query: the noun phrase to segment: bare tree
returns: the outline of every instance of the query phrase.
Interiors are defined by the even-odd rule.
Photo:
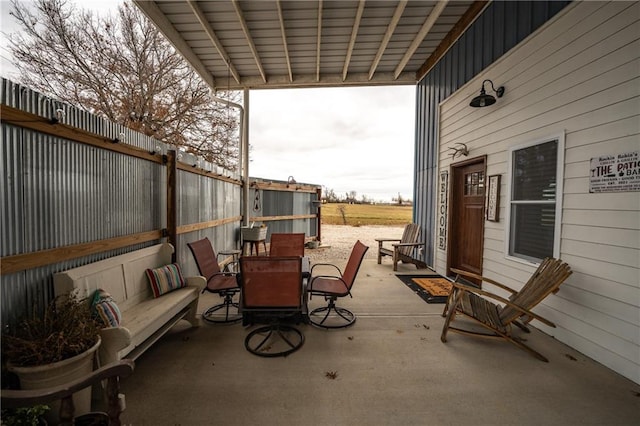
[[[328,188],[327,187],[323,193],[324,195],[324,200],[325,198],[328,203],[333,203],[338,202],[338,197],[333,189]]]
[[[9,45],[20,73],[19,82],[45,94],[89,111],[97,115],[173,145],[185,147],[186,151],[203,156],[206,160],[235,171],[238,165],[238,116],[236,111],[227,106],[213,101],[210,89],[156,28],[137,8],[125,3],[119,7],[117,17],[100,17],[89,11],[76,9],[62,0],[36,0],[31,8],[24,3],[12,0],[10,13],[21,26],[21,31],[9,35]],[[217,95],[235,102],[238,93]]]

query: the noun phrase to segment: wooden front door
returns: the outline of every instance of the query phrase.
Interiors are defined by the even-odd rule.
[[[485,187],[485,157],[452,166],[452,177],[450,210],[451,214],[449,239],[448,268],[456,268],[482,275]]]

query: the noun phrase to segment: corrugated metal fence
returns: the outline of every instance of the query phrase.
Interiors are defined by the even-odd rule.
[[[0,165],[1,211],[0,267],[2,283],[0,291],[2,325],[6,326],[34,308],[39,310],[53,298],[52,274],[61,271],[161,242],[167,234],[167,154],[173,155],[172,147],[76,108],[48,98],[27,88],[3,79],[0,97],[2,108],[2,137]],[[193,156],[178,157],[176,185],[176,259],[183,267],[186,275],[196,275],[198,270],[185,243],[207,236],[218,251],[240,247],[240,226],[242,218],[242,182],[239,174],[197,161]],[[275,217],[264,219],[277,221],[273,229],[306,231],[308,238],[319,234],[313,218],[285,217],[295,212],[308,214],[318,194],[306,186],[297,190],[277,188],[273,191],[262,191],[264,212]]]

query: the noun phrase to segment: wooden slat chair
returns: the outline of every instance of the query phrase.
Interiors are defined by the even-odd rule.
[[[531,354],[542,361],[548,362],[548,359],[511,335],[511,325],[515,325],[527,333],[530,330],[525,326],[534,318],[551,327],[556,327],[552,322],[531,311],[537,305],[551,293],[556,293],[559,287],[572,273],[570,267],[559,259],[547,258],[541,264],[521,290],[516,291],[491,279],[462,270],[452,269],[457,276],[443,313],[446,317],[441,337],[442,342],[446,342],[446,338],[448,330],[460,333],[484,337],[502,338]],[[451,322],[455,319],[456,314],[461,314],[477,322],[490,332],[483,332],[451,326]],[[497,295],[464,282],[464,278],[473,278],[505,290],[511,294],[508,299]],[[494,303],[492,299],[502,304]]]
[[[393,260],[393,270],[397,272],[397,265],[399,261],[406,263],[411,263],[420,269],[428,266],[422,261],[413,257],[412,255],[415,248],[425,246],[425,242],[420,240],[420,228],[418,224],[412,223],[406,225],[401,239],[379,238],[374,239],[378,242],[378,252],[377,263],[380,264],[383,256],[391,256]],[[391,249],[382,245],[386,242],[394,242]]]
[[[124,397],[119,392],[119,378],[125,378],[131,375],[134,369],[134,362],[130,360],[121,360],[105,366],[84,377],[76,379],[66,384],[49,388],[34,390],[10,390],[2,389],[1,394],[1,404],[3,409],[30,407],[37,405],[49,404],[57,400],[61,400],[59,412],[59,425],[86,424],[107,424],[111,426],[117,426],[121,425],[119,417],[124,408]],[[73,394],[87,387],[98,384],[107,379],[106,392],[106,413],[100,412],[86,414],[78,417],[74,417],[75,410],[72,398]],[[92,423],[80,423],[90,419]]]

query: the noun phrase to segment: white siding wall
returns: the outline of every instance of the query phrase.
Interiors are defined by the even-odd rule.
[[[449,147],[458,141],[468,145],[471,158],[487,154],[487,175],[501,174],[500,222],[485,222],[483,273],[518,289],[536,267],[507,259],[505,252],[506,222],[509,147],[561,134],[565,135],[564,185],[560,257],[570,264],[574,272],[558,293],[547,298],[536,310],[558,324],[556,330],[536,323],[544,331],[634,381],[640,384],[640,192],[589,194],[590,158],[602,155],[640,151],[640,2],[576,2],[444,102],[440,109],[440,170],[448,170],[451,163]],[[496,86],[505,85],[506,93],[495,105],[484,108],[470,108],[469,101],[479,93],[482,81],[491,78]],[[446,252],[438,249],[435,266],[442,274],[446,267]]]

